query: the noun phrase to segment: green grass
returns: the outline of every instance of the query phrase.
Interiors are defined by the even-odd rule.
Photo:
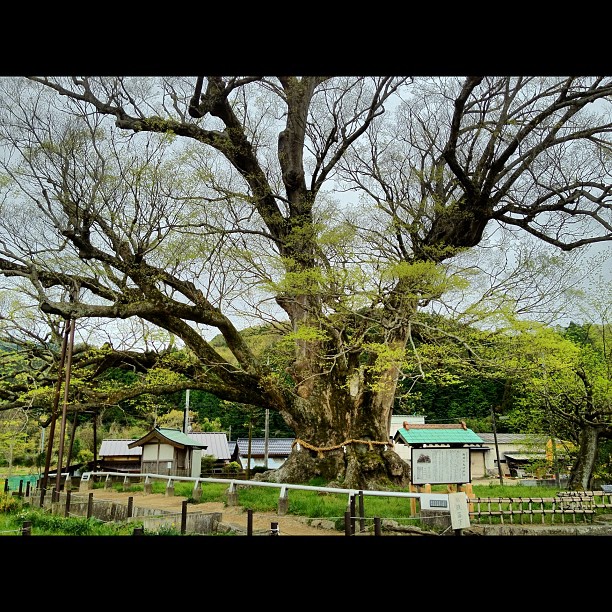
[[[223,483],[205,483],[202,487],[201,497],[199,503],[225,501],[228,485]],[[174,495],[188,498],[191,503],[198,503],[193,497],[194,489],[193,483],[187,482],[176,482],[174,485]],[[142,483],[132,484],[125,490],[122,482],[113,482],[111,488],[116,491],[121,492],[141,492],[145,489]],[[151,483],[151,493],[156,494],[165,494],[167,489],[165,481],[155,481]],[[93,489],[104,489],[106,484],[102,481],[93,483]]]
[[[117,536],[124,535],[132,535],[135,527],[142,527],[142,523],[132,522],[121,522],[105,523],[94,518],[74,517],[65,517],[52,514],[44,510],[33,508],[16,496],[0,493],[0,535],[21,535],[25,523],[30,523],[31,535]]]
[[[530,486],[516,485],[502,486],[498,484],[489,483],[491,484],[473,486],[472,490],[475,497],[500,497],[504,498],[527,497],[554,497],[558,491],[566,490],[561,488],[546,486]]]
[[[288,493],[288,514],[298,515],[316,519],[325,519],[334,521],[337,529],[343,529],[345,513],[348,509],[348,494],[325,493],[290,489]],[[363,514],[369,521],[375,518],[395,520],[401,524],[419,524],[419,517],[413,517],[411,499],[407,498],[363,495]],[[530,498],[542,497],[553,498],[560,489],[554,487],[488,484],[472,486],[474,497],[513,498],[523,497]],[[257,512],[277,512],[280,490],[272,487],[239,486],[237,490],[239,505]],[[226,498],[226,485],[217,485],[214,492],[208,489],[213,484],[204,484],[202,490],[202,502],[207,491],[206,500],[224,502]],[[447,493],[447,485],[432,486],[432,493]],[[356,500],[356,513],[360,515],[359,500]],[[179,494],[177,485],[174,494]]]
[[[329,494],[309,491],[289,490],[288,513],[313,518],[333,520],[337,529],[342,530],[344,526],[344,515],[347,510],[348,494]],[[363,515],[369,525],[375,518],[394,520],[402,525],[413,525],[422,526],[417,512],[417,516],[413,516],[411,499],[407,498],[363,495]],[[473,486],[472,491],[475,497],[488,498],[555,498],[557,492],[564,489],[547,486],[498,485],[493,483]],[[279,490],[272,488],[238,487],[238,500],[240,505],[256,511],[276,512],[278,505]],[[446,485],[432,487],[432,493],[447,493]],[[546,523],[560,522],[560,518],[547,515],[543,518]],[[361,516],[359,504],[361,500],[356,499],[355,515]],[[498,517],[493,517],[491,523],[501,522]],[[548,503],[545,507],[551,508],[553,503]],[[513,507],[517,509],[516,503]]]
[[[348,494],[341,494],[289,489],[289,498],[288,513],[313,518],[321,518],[334,520],[343,519],[348,503]],[[409,498],[405,498],[363,495],[364,515],[371,517],[407,519],[411,517],[411,506]],[[237,490],[238,504],[255,512],[277,512],[280,492],[279,488],[238,485]],[[506,498],[529,497],[554,497],[559,489],[553,487],[510,485],[491,484],[472,486],[473,494],[477,497],[502,497]],[[193,484],[186,482],[176,482],[174,486],[174,495],[186,497],[192,503],[218,502],[225,503],[227,499],[227,483],[202,483],[202,491],[200,501],[193,500]],[[166,492],[166,482],[152,482],[152,493],[162,494]],[[447,485],[437,485],[432,487],[432,493],[447,493]],[[129,487],[129,491],[137,492],[143,490],[143,484],[136,484]],[[113,488],[118,491],[124,491],[123,483],[114,483]],[[94,488],[103,488],[105,483],[95,483]]]

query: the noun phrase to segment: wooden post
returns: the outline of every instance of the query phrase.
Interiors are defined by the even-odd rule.
[[[88,519],[91,518],[93,510],[93,501],[94,493],[90,492],[88,496],[87,517]]]
[[[22,527],[22,535],[25,536],[30,536],[31,534],[31,521],[24,521]]]
[[[382,535],[381,528],[381,521],[380,517],[375,517],[374,520],[374,532],[375,536],[380,536]]]
[[[181,533],[183,536],[186,532],[187,514],[187,504],[188,504],[187,500],[183,500],[182,503],[181,525]]]
[[[416,498],[412,497],[411,499],[410,497],[410,513],[411,517],[417,516],[416,515]],[[409,492],[417,492],[417,488],[411,483],[409,486]]]
[[[127,513],[127,517],[129,518],[133,516],[133,496],[129,496],[128,499]]]
[[[468,499],[475,497],[473,490],[473,486],[470,482],[462,485],[458,485],[458,491],[464,491]],[[473,503],[468,503],[468,511],[473,513],[474,507]]]
[[[65,517],[69,517],[70,506],[71,492],[72,491],[68,490],[67,489],[66,494],[65,512],[64,515]]]
[[[350,511],[346,511],[344,515],[345,532],[345,536],[350,536],[352,535],[351,530],[352,532],[351,525],[351,513]]]
[[[468,497],[474,497],[473,490],[473,485],[470,483],[465,483],[458,488],[458,491],[464,491]]]
[[[251,509],[247,509],[247,536],[252,536],[253,534],[253,510]]]
[[[364,492],[360,490],[359,495],[359,505],[360,527],[360,532],[364,532],[366,529],[365,519],[364,502]]]

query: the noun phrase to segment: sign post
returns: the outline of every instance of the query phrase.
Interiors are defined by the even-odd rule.
[[[411,478],[413,484],[462,484],[471,482],[469,448],[422,448],[412,447],[411,452]]]
[[[464,492],[448,493],[449,508],[451,519],[451,528],[456,531],[456,535],[461,535],[460,529],[470,528],[470,523],[468,505],[468,498]]]

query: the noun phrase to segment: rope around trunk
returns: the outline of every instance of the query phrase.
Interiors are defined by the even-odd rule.
[[[341,443],[336,445],[324,447],[318,447],[310,444],[298,438],[296,438],[292,444],[292,447],[296,445],[301,446],[313,451],[316,451],[318,458],[323,458],[323,454],[324,452],[336,450],[340,448],[344,448],[350,444],[367,444],[370,450],[374,450],[374,445],[384,445],[386,449],[390,442],[384,442],[372,440],[348,439]]]

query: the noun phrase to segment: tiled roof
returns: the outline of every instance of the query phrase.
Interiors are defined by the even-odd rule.
[[[294,438],[268,438],[268,457],[279,456],[283,456],[287,457],[291,452]],[[265,438],[251,438],[251,456],[264,456],[265,447]],[[238,446],[240,456],[244,457],[248,456],[248,448],[249,438],[238,438],[236,442]]]
[[[224,432],[192,432],[187,436],[191,439],[198,445],[206,447],[202,451],[203,455],[208,454],[212,455],[219,460],[231,460],[231,454],[227,436]],[[134,446],[131,449],[128,445],[137,441],[133,439],[103,439],[98,453],[98,457],[136,456],[142,456],[142,445]]]
[[[203,446],[178,429],[162,428],[157,427],[152,430],[136,441],[130,442],[129,446],[131,447],[143,445],[152,440],[162,438],[176,445],[186,447],[203,448]]]
[[[394,438],[400,437],[408,445],[421,444],[482,444],[483,440],[475,433],[470,429],[455,425],[443,425],[430,424],[428,425],[410,425],[409,429],[399,428]]]
[[[424,423],[408,423],[408,427],[404,429],[434,429],[438,430],[445,429],[461,429],[466,430],[467,428],[460,424],[454,423],[441,424],[435,423],[426,424]]]
[[[103,439],[98,454],[100,458],[112,456],[114,457],[121,456],[142,456],[142,446],[131,448],[127,445],[135,440],[129,439]]]
[[[208,447],[202,451],[202,455],[213,455],[218,460],[227,460],[231,459],[231,453],[227,438],[227,434],[223,432],[191,432],[187,435],[198,443]]]
[[[535,434],[500,433],[499,433],[497,433],[497,442],[503,444],[527,444],[534,443],[540,445],[544,444],[548,441],[548,436]],[[495,444],[495,433],[479,433],[479,435],[486,444]]]

